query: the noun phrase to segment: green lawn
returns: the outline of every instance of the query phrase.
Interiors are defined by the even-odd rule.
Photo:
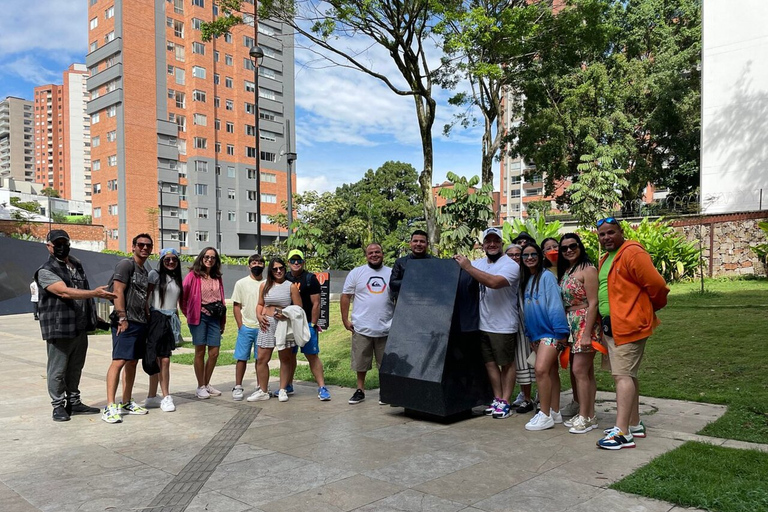
[[[768,454],[759,451],[717,447],[702,443],[688,442],[676,449],[658,457],[629,476],[610,486],[614,489],[670,502],[686,507],[691,507],[720,512],[755,512],[768,510]]]

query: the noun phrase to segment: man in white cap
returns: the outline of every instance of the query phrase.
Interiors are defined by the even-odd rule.
[[[514,388],[515,378],[515,356],[519,318],[517,299],[520,275],[519,266],[511,259],[504,256],[501,230],[497,228],[488,228],[483,232],[482,245],[486,257],[471,261],[461,254],[453,257],[464,270],[480,283],[480,331],[481,351],[490,382],[494,393],[494,400],[485,413],[499,419],[508,418],[511,412],[510,398]]]

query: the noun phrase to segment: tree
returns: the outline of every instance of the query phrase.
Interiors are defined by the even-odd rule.
[[[529,2],[525,0],[471,0],[446,4],[443,19],[436,27],[435,31],[442,35],[444,52],[441,85],[448,88],[454,88],[462,77],[469,81],[470,93],[460,92],[449,100],[450,104],[465,107],[464,111],[456,115],[453,123],[445,125],[444,132],[447,136],[457,122],[464,127],[480,124],[474,116],[475,109],[479,110],[482,117],[483,133],[481,143],[481,175],[483,184],[493,182],[493,163],[503,142],[505,133],[503,124],[505,110],[516,111],[515,104],[503,104],[505,89],[514,83],[515,73],[535,54],[531,49],[530,40],[535,37],[539,19],[550,7],[547,2]]]
[[[537,200],[526,203],[525,208],[529,215],[530,216],[538,215],[545,216],[550,211],[551,207],[551,202],[546,200]]]
[[[59,198],[60,196],[58,191],[51,187],[47,187],[43,189],[42,189],[40,193],[40,194],[44,196],[51,197]]]
[[[15,207],[25,211],[30,212],[34,214],[40,214],[40,208],[39,204],[35,201],[23,201],[18,197],[10,197],[10,204]]]
[[[314,45],[330,53],[326,58],[335,64],[359,70],[379,80],[397,95],[411,97],[414,102],[419,127],[422,149],[423,167],[419,177],[422,204],[430,241],[435,244],[439,241],[439,228],[437,224],[435,202],[432,194],[433,150],[432,129],[436,112],[436,102],[433,96],[433,77],[435,72],[430,65],[425,45],[430,35],[437,5],[429,0],[384,0],[372,2],[367,0],[331,0],[324,2],[317,0],[262,0],[259,15],[286,24]],[[406,85],[402,88],[395,83],[395,79],[375,70],[366,60],[364,55],[357,54],[345,48],[345,41],[352,37],[364,37],[388,52]],[[229,29],[243,21],[242,0],[217,0],[222,16],[202,27],[204,40],[226,33]]]
[[[493,183],[484,183],[479,189],[475,188],[481,180],[476,175],[470,179],[448,172],[447,177],[452,186],[440,188],[439,195],[448,201],[438,212],[438,217],[442,230],[442,237],[438,252],[443,258],[458,253],[467,255],[471,253],[482,232],[493,219]]]
[[[609,156],[596,157],[591,155],[583,155],[580,159],[578,180],[569,187],[569,195],[570,211],[578,220],[581,227],[591,227],[607,213],[613,211],[621,200],[621,189],[627,186],[626,172],[615,168],[614,159]]]

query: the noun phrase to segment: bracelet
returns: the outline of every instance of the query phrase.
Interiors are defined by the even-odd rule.
[[[128,320],[127,319],[126,317],[122,317],[118,319],[118,323],[121,323]]]

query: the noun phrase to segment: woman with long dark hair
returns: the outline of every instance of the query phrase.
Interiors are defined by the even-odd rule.
[[[181,324],[178,315],[178,309],[182,296],[182,282],[179,255],[175,248],[161,249],[158,269],[150,271],[148,275],[148,299],[150,303],[150,317],[149,336],[154,340],[160,373],[150,376],[148,394],[144,404],[145,409],[159,407],[165,412],[171,412],[175,410],[175,405],[169,391],[169,382],[170,356],[180,337]],[[162,400],[156,395],[159,382],[162,394]]]
[[[525,330],[536,354],[535,371],[540,403],[540,411],[524,426],[528,430],[542,430],[553,428],[555,424],[563,422],[559,409],[560,383],[558,369],[558,355],[565,345],[570,334],[556,278],[552,272],[544,271],[544,256],[540,247],[533,243],[523,248],[522,257],[522,271],[523,278],[521,288],[525,319]]]
[[[212,396],[220,396],[222,392],[211,386],[210,382],[220,350],[221,338],[225,328],[226,318],[225,300],[221,269],[221,258],[214,247],[206,247],[199,253],[183,283],[182,309],[187,319],[195,349],[194,368],[198,383],[196,396],[201,399],[206,399]],[[207,362],[205,358],[206,347],[208,354]]]
[[[578,434],[586,433],[598,426],[595,409],[596,384],[594,370],[595,351],[591,343],[601,341],[600,323],[598,319],[598,292],[599,282],[597,270],[591,261],[579,236],[574,233],[567,233],[561,238],[559,246],[558,273],[560,277],[560,288],[570,330],[571,358],[571,369],[577,385],[574,389],[578,395],[579,413],[565,424],[571,433]]]
[[[257,377],[258,387],[255,392],[248,397],[247,401],[255,401],[268,400],[270,396],[268,391],[269,369],[268,363],[277,344],[276,333],[278,321],[287,321],[282,313],[283,309],[291,305],[301,306],[302,302],[298,287],[286,279],[287,269],[284,260],[279,257],[275,257],[268,263],[266,280],[260,296],[256,311],[260,326],[257,342],[258,349],[257,360]],[[285,347],[279,350],[280,368],[280,388],[278,394],[279,402],[289,401],[286,387],[290,382],[291,376],[292,350],[296,343],[286,340]]]

